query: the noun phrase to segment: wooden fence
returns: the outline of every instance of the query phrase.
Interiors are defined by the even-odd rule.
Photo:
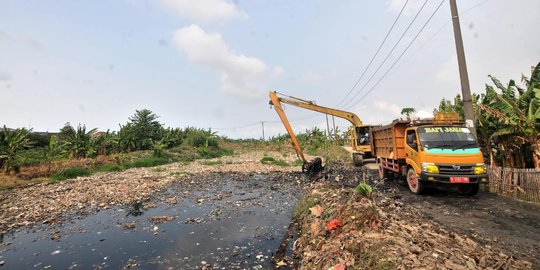
[[[512,168],[488,167],[487,169],[489,177],[489,190],[492,192],[516,198],[521,200],[540,203],[540,169],[518,169]]]

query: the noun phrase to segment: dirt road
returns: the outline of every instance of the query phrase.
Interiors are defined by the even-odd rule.
[[[407,186],[402,185],[396,181],[386,181],[382,190],[393,198],[413,207],[426,219],[435,221],[448,229],[468,236],[481,244],[494,247],[512,254],[518,258],[533,262],[536,268],[540,270],[540,205],[520,201],[507,197],[494,194],[484,191],[473,197],[463,196],[453,192],[438,190],[429,190],[427,194],[420,196],[414,195],[409,191]],[[366,164],[374,178],[378,178],[375,164]]]

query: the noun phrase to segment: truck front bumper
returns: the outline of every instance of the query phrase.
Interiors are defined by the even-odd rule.
[[[457,184],[463,184],[463,182],[461,183],[452,183],[450,179],[452,178],[450,177],[465,177],[469,179],[469,183],[473,184],[476,183],[487,183],[489,182],[488,175],[486,174],[474,175],[448,175],[434,174],[422,172],[420,176],[420,181],[427,182],[436,183]]]

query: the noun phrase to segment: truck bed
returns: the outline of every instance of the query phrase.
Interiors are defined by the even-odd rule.
[[[395,120],[390,124],[385,126],[373,127],[371,131],[371,142],[372,154],[377,157],[381,158],[398,159],[404,159],[405,157],[404,145],[405,141],[405,130],[410,121],[404,120]]]

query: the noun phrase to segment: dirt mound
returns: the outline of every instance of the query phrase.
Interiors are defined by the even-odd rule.
[[[295,214],[302,233],[295,245],[295,254],[301,262],[301,269],[342,269],[346,268],[357,269],[532,269],[532,263],[517,259],[513,256],[488,245],[483,246],[466,236],[452,231],[428,219],[413,207],[395,200],[378,188],[378,183],[364,170],[352,171],[338,163],[326,167],[305,197],[299,203]],[[350,186],[359,182],[363,178],[375,188],[373,194],[356,194]]]

